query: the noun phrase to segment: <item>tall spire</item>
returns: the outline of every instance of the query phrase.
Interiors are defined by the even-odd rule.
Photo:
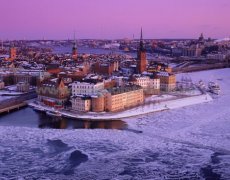
[[[75,60],[77,60],[78,53],[77,52],[77,43],[76,43],[75,30],[74,33],[74,42],[72,50],[72,58]]]
[[[1,49],[5,49],[3,47],[3,40],[1,40]]]
[[[74,48],[76,49],[77,48],[76,45],[76,35],[75,37],[76,31],[74,31]]]
[[[141,29],[141,41],[143,41],[143,37],[142,26]]]
[[[140,44],[139,50],[142,51],[144,51],[145,50],[143,40],[143,35],[142,28],[141,26],[141,31]]]

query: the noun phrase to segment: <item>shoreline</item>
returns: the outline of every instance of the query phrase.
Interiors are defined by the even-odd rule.
[[[86,115],[82,115],[76,112],[71,112],[64,110],[57,111],[64,117],[77,119],[86,120],[109,120],[129,118],[147,114],[157,112],[174,109],[180,108],[192,105],[210,102],[213,100],[211,96],[207,93],[205,94],[198,95],[171,100],[169,100],[153,104],[154,103],[140,106],[134,108],[119,112],[110,113],[104,112],[100,113],[88,112],[84,114]],[[29,103],[29,106],[33,108],[40,108],[45,110],[43,111],[49,111],[54,112],[55,110],[51,108],[46,106],[42,106],[34,103]]]

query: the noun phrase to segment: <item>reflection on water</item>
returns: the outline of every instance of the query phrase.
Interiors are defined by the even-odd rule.
[[[72,119],[60,117],[50,117],[43,113],[38,113],[40,118],[39,119],[39,123],[38,127],[41,128],[45,128],[64,129],[118,129],[122,130],[127,128],[127,124],[123,121],[119,120],[90,120]]]
[[[72,119],[61,117],[54,117],[48,116],[44,113],[34,111],[33,109],[29,107],[25,107],[17,111],[12,111],[9,113],[1,114],[0,117],[0,126],[9,126],[24,127],[43,128],[64,129],[98,129],[96,128],[105,129],[113,129],[128,130],[127,124],[123,121],[119,120],[96,120],[98,121],[92,120],[88,120]]]

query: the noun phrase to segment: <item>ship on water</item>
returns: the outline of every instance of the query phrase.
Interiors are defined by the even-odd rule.
[[[62,115],[60,112],[55,110],[56,111],[46,111],[46,113],[48,116],[57,117],[61,117]]]
[[[211,81],[211,82],[208,83],[208,86],[209,90],[211,93],[219,95],[220,93],[220,86],[216,83]]]

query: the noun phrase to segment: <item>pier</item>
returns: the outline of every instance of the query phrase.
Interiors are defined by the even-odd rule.
[[[10,111],[19,109],[28,105],[29,102],[33,101],[33,99],[37,97],[36,92],[34,91],[32,92],[22,94],[19,96],[12,96],[12,98],[6,99],[0,101],[0,114],[10,112]]]
[[[1,109],[0,110],[0,114],[3,113],[7,113],[5,112],[9,113],[10,111],[19,109],[28,105],[26,102],[23,102],[16,105],[14,105]]]

